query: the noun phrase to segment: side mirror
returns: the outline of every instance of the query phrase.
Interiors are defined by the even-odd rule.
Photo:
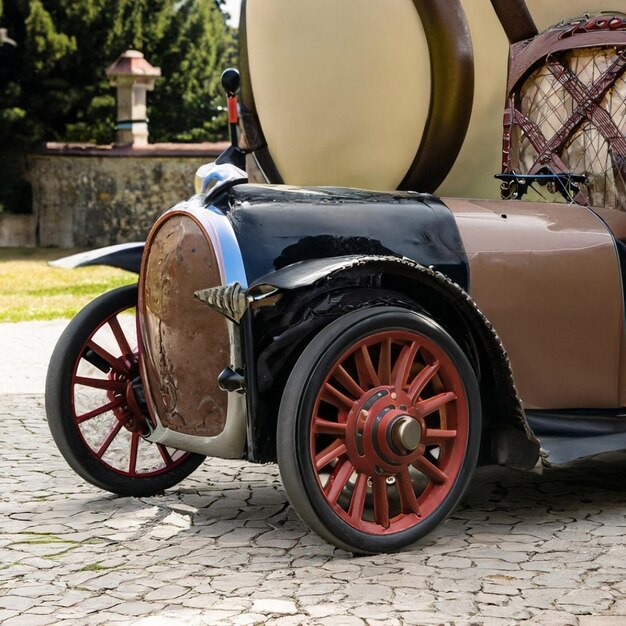
[[[226,93],[229,98],[236,97],[239,91],[241,82],[239,71],[233,68],[228,68],[221,74],[221,84]]]
[[[237,97],[240,87],[240,76],[239,71],[233,68],[228,68],[221,74],[221,83],[227,95],[228,118],[229,124],[231,146],[216,160],[216,164],[232,164],[241,170],[245,170],[245,153],[239,148],[239,131],[238,127],[239,117]]]

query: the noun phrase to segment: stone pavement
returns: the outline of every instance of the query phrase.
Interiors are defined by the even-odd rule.
[[[45,378],[49,359],[58,338],[69,320],[60,320],[10,323],[0,323],[0,395],[20,393],[43,394],[45,387]]]
[[[287,502],[275,467],[209,460],[179,486],[158,497],[136,499],[115,497],[83,483],[68,467],[53,444],[45,421],[42,394],[0,395],[0,622],[7,625],[88,624],[135,624],[143,626],[224,624],[325,625],[449,625],[626,626],[626,589],[626,454],[606,456],[559,469],[520,472],[498,468],[480,468],[461,509],[421,544],[400,554],[355,558],[326,544],[301,523]]]

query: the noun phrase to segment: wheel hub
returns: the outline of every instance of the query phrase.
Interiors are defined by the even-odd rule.
[[[410,465],[424,453],[425,447],[421,441],[425,426],[421,419],[411,407],[411,400],[405,392],[398,392],[392,387],[379,387],[369,391],[354,404],[347,417],[346,432],[346,445],[349,457],[357,470],[372,475],[395,475],[405,466]]]
[[[421,441],[422,435],[422,429],[420,423],[414,418],[409,415],[400,415],[390,426],[388,430],[389,441],[398,453],[409,453],[417,449]]]
[[[126,360],[126,365],[129,371],[129,375],[112,372],[108,375],[110,379],[127,383],[123,392],[117,391],[109,391],[107,394],[110,401],[123,400],[123,402],[112,410],[115,416],[122,423],[124,428],[132,433],[137,433],[143,436],[147,435],[150,431],[146,418],[147,413],[141,380],[138,374],[137,358],[135,354],[133,361]]]

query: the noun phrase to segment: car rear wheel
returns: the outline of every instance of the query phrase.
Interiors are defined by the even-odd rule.
[[[49,426],[56,444],[68,463],[83,479],[100,488],[123,496],[145,496],[159,492],[178,483],[194,471],[203,461],[204,456],[170,448],[144,440],[148,418],[142,397],[134,310],[137,302],[137,285],[131,285],[107,292],[86,306],[70,323],[58,341],[50,361],[46,384],[46,409]]]
[[[474,472],[480,447],[481,411],[478,385],[470,362],[453,338],[438,324],[422,314],[400,308],[379,306],[350,313],[331,323],[312,340],[299,359],[287,383],[278,418],[277,448],[281,477],[290,501],[303,520],[316,532],[335,545],[356,553],[394,552],[419,540],[445,519],[459,503]]]

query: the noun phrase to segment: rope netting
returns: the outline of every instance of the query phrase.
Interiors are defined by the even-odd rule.
[[[511,129],[510,170],[519,174],[537,174],[544,172],[586,176],[586,182],[577,184],[570,200],[593,206],[615,208],[626,211],[626,72],[626,50],[613,47],[598,47],[554,53],[546,58],[544,64],[532,73],[513,96],[515,121]]]

